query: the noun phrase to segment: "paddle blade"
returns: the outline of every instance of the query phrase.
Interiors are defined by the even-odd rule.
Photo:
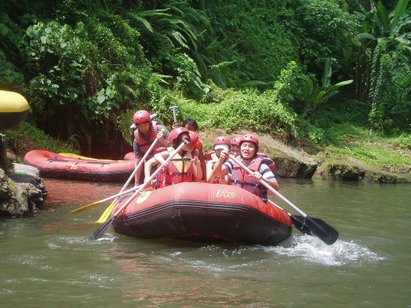
[[[332,245],[338,239],[339,235],[338,231],[328,224],[321,219],[307,216],[306,217],[297,215],[291,215],[292,221],[295,227],[303,233],[316,236],[320,238],[324,242],[329,245]]]
[[[103,237],[105,232],[111,224],[115,217],[116,216],[113,216],[111,217],[91,234],[90,234],[89,238],[92,240],[97,240]]]
[[[105,222],[111,215],[113,209],[115,205],[115,202],[112,202],[105,210],[98,220],[97,219],[96,223],[100,223],[100,224]]]
[[[73,213],[78,213],[93,207],[101,203],[100,201],[96,201],[96,202],[91,203],[81,207],[75,209],[70,212],[70,213],[75,214]]]

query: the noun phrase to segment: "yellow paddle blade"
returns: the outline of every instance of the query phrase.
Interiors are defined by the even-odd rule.
[[[113,209],[115,205],[115,204],[114,200],[106,209],[101,216],[96,222],[101,224],[105,222],[111,215]]]
[[[103,202],[100,201],[96,201],[96,202],[91,203],[81,207],[75,209],[70,212],[72,213],[76,213],[81,212],[87,209],[95,206]]]

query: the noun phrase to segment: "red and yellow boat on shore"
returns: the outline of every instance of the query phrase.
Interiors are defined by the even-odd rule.
[[[112,223],[114,230],[120,234],[142,238],[175,238],[205,241],[217,241],[248,244],[275,245],[287,239],[291,233],[291,220],[288,213],[268,203],[263,202],[259,197],[247,191],[235,186],[197,182],[185,182],[155,190],[145,191],[133,199],[115,218]],[[119,199],[112,213],[116,213],[133,194],[129,194]]]
[[[135,160],[119,160],[99,159],[86,157],[69,153],[61,153],[59,154],[45,150],[32,150],[25,155],[24,159],[25,163],[38,168],[42,177],[92,181],[115,182],[125,182],[133,171],[135,167]]]

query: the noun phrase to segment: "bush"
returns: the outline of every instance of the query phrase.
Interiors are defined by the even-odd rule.
[[[325,59],[331,58],[331,62],[337,73],[343,73],[345,77],[351,75],[352,68],[350,62],[346,59],[352,54],[353,46],[351,40],[356,30],[356,17],[339,7],[338,1],[322,0],[298,0],[289,2],[289,6],[294,13],[292,17],[286,16],[283,21],[294,35],[296,40],[299,44],[299,49],[301,62],[306,66],[308,71],[315,73],[318,79],[321,76]]]
[[[178,102],[181,117],[184,119],[189,118],[193,118],[197,120],[202,128],[218,128],[223,129],[229,132],[242,129],[267,132],[272,130],[277,131],[286,131],[296,135],[297,130],[296,123],[296,115],[291,110],[280,103],[276,98],[275,92],[271,90],[261,94],[254,90],[245,90],[241,91],[227,90],[224,95],[219,93],[223,100],[217,103],[199,104],[191,100],[187,100]]]
[[[371,110],[369,114],[369,123],[373,129],[386,131],[391,133],[400,130],[411,131],[411,68],[406,56],[401,49],[388,50],[384,42],[380,42],[379,48],[376,48],[376,52],[381,53],[378,55],[379,60],[376,64],[372,73],[371,101],[372,103]]]
[[[24,156],[28,150],[37,149],[43,149],[58,153],[63,152],[78,153],[79,146],[74,136],[66,141],[62,141],[58,139],[53,138],[45,133],[41,130],[35,127],[27,122],[24,122],[16,128],[7,131],[7,143],[10,147],[17,155]]]

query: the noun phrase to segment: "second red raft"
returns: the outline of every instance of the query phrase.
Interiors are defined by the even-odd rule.
[[[129,178],[135,167],[135,160],[117,160],[99,159],[83,157],[68,153],[63,155],[44,150],[32,150],[25,155],[24,159],[25,163],[38,168],[40,171],[40,176],[45,177],[67,179],[94,181],[117,182],[124,182]]]

